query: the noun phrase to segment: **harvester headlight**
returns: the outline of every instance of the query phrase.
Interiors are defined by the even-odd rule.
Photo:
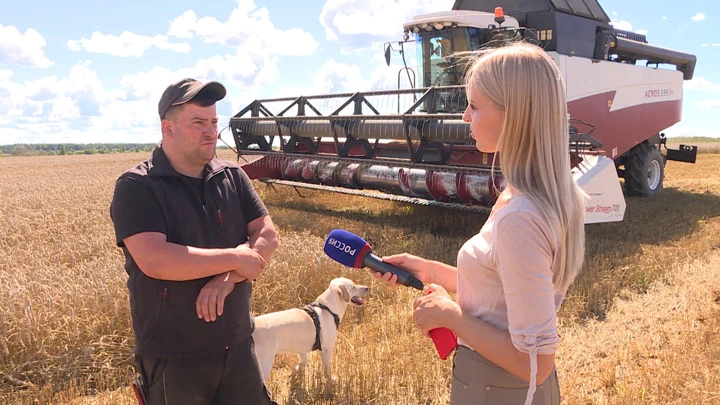
[[[425,25],[424,29],[427,31],[431,31],[433,28],[433,26],[429,24],[427,25]]]
[[[417,34],[418,32],[419,34],[420,28],[419,26],[418,26],[414,26],[413,28],[413,32]]]
[[[434,26],[435,29],[440,30],[443,28],[443,23],[435,23]]]

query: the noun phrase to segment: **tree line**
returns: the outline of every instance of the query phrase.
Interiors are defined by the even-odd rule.
[[[156,144],[154,143],[99,143],[87,144],[64,143],[60,144],[22,144],[0,145],[0,156],[6,155],[13,156],[57,155],[90,154],[99,154],[152,151]]]

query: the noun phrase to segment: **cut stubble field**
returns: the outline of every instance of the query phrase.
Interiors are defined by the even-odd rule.
[[[561,341],[556,360],[564,404],[720,404],[720,153],[700,153],[696,165],[668,162],[664,192],[657,199],[630,198],[624,222],[587,225],[587,260],[581,274],[569,292],[559,315]],[[108,210],[116,177],[147,156],[143,153],[130,154],[0,158],[0,404],[135,404],[131,389],[133,339],[122,254],[116,246]],[[365,238],[381,256],[405,251],[453,264],[461,244],[479,230],[486,216],[363,198],[256,183],[280,233],[280,245],[272,261],[254,285],[253,311],[257,314],[301,306],[312,301],[334,277],[343,276],[372,287],[366,306],[349,308],[342,322],[331,369],[338,379],[331,387],[325,382],[317,353],[311,355],[307,371],[301,376],[291,375],[297,359],[285,354],[277,357],[268,388],[280,404],[447,404],[452,362],[438,359],[432,344],[413,327],[410,310],[418,292],[408,289],[388,289],[376,283],[365,271],[344,268],[322,253],[323,238],[334,228],[344,228]],[[235,160],[231,152],[223,151],[221,156]]]

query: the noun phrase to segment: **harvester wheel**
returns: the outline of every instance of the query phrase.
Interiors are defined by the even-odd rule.
[[[663,187],[665,160],[659,150],[645,142],[634,147],[630,152],[626,162],[624,174],[626,195],[631,196],[653,197],[659,194]]]

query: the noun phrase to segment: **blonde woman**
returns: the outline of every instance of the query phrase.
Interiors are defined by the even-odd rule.
[[[485,52],[472,63],[466,77],[468,105],[462,119],[470,124],[471,134],[480,152],[495,152],[507,184],[479,233],[467,241],[458,253],[457,267],[407,254],[384,257],[385,261],[412,272],[427,285],[428,294],[416,300],[413,318],[424,334],[435,328],[446,327],[457,333],[459,345],[454,360],[450,405],[477,404],[560,404],[559,389],[554,361],[558,340],[556,314],[567,291],[582,265],[584,254],[584,195],[571,177],[568,144],[568,119],[564,82],[556,65],[541,48],[525,43],[520,43]],[[390,274],[373,273],[385,285],[396,286],[396,277]],[[457,293],[457,301],[452,300],[448,292]]]

